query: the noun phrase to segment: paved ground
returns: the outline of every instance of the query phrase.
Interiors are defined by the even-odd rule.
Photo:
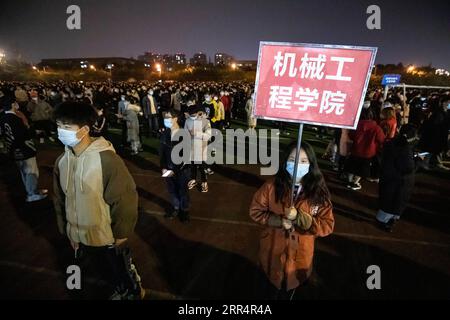
[[[192,222],[187,226],[176,220],[166,221],[162,216],[169,205],[164,180],[160,177],[156,152],[157,141],[146,140],[145,152],[137,157],[124,156],[128,167],[137,184],[140,197],[140,214],[135,234],[129,240],[149,299],[191,298],[196,299],[212,299],[229,298],[242,299],[261,298],[260,285],[264,279],[257,266],[258,239],[261,229],[248,218],[248,208],[253,194],[264,181],[257,166],[241,165],[216,166],[214,175],[210,176],[210,193],[204,194],[192,189]],[[332,193],[335,210],[336,226],[333,236],[317,240],[315,256],[315,271],[311,282],[296,294],[296,299],[327,298],[339,299],[350,298],[362,299],[369,298],[407,299],[450,298],[450,174],[437,172],[419,172],[412,201],[393,234],[388,234],[378,229],[374,221],[377,204],[377,187],[375,183],[363,182],[363,190],[350,192],[338,180],[327,162],[320,160],[321,165]],[[71,264],[73,254],[67,241],[58,236],[50,200],[32,204],[23,204],[24,196],[19,176],[12,164],[0,158],[0,240],[0,272],[1,298],[14,299],[78,299],[101,298],[105,283],[94,274],[87,277],[85,290],[80,293],[69,292],[65,286],[67,265]],[[58,145],[40,145],[38,161],[40,167],[42,187],[51,189],[51,174],[54,162],[62,149]],[[372,264],[380,266],[382,275],[382,290],[371,291],[366,288],[366,268]],[[305,136],[320,153],[327,143],[316,139],[311,132],[306,131]],[[295,133],[283,137],[282,142],[286,144]]]

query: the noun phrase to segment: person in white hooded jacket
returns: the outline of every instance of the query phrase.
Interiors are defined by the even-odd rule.
[[[112,293],[111,299],[120,299],[141,298],[143,295],[136,269],[130,271],[131,260],[128,248],[124,248],[124,243],[133,231],[137,220],[138,198],[135,183],[123,161],[116,153],[111,143],[102,137],[92,138],[89,134],[96,118],[96,112],[91,105],[78,102],[65,102],[56,108],[55,115],[58,127],[58,138],[65,146],[65,151],[56,161],[54,168],[53,181],[53,197],[59,230],[62,234],[67,236],[75,253],[75,257],[82,259],[88,257],[87,261],[98,261],[102,265],[97,267],[108,275]]]

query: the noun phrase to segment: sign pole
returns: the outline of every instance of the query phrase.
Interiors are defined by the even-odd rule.
[[[386,85],[385,88],[384,92],[383,101],[385,101],[386,100],[389,88],[389,85]]]
[[[297,145],[295,159],[294,170],[292,180],[292,184],[291,197],[290,206],[291,208],[294,204],[295,190],[295,185],[297,174],[297,163],[298,163],[301,146],[303,129],[303,123],[300,123],[299,126],[298,132]]]

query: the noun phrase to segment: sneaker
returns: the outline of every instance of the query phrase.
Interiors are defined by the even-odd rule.
[[[392,218],[386,223],[385,223],[378,221],[379,227],[383,230],[390,233],[392,232],[395,225],[397,221],[396,219]]]
[[[209,168],[208,168],[205,170],[206,174],[210,175],[214,174],[214,171]]]
[[[44,138],[40,138],[39,140],[40,144],[44,144],[45,141]]]
[[[165,218],[172,219],[177,216],[179,215],[179,209],[175,209],[171,212],[169,212],[164,215]]]
[[[51,142],[55,142],[55,138],[54,138],[50,136],[49,139]]]
[[[39,201],[45,199],[47,196],[47,194],[36,194],[34,195],[28,196],[27,195],[26,202],[30,203],[31,202]]]
[[[188,189],[190,190],[194,188],[197,184],[196,180],[194,179],[193,179],[189,181],[188,184]]]
[[[362,187],[360,183],[351,183],[347,185],[347,188],[351,189],[357,191],[355,190],[360,190]]]
[[[208,192],[208,186],[207,182],[203,182],[201,185],[201,192],[204,193]]]

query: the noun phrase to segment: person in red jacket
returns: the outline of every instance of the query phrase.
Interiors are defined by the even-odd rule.
[[[230,98],[228,94],[228,92],[222,91],[220,93],[220,99],[224,106],[225,114],[225,128],[229,128],[230,127],[231,109],[231,103]]]
[[[386,139],[389,140],[393,139],[396,136],[397,132],[397,123],[396,114],[394,109],[390,103],[386,103],[384,107],[381,112],[381,119],[380,126],[386,136]]]
[[[362,109],[361,117],[356,130],[349,133],[349,137],[353,142],[351,153],[346,165],[346,171],[349,172],[349,183],[346,187],[355,190],[360,190],[361,186],[360,181],[362,177],[369,178],[371,174],[371,161],[380,151],[385,139],[385,135],[382,129],[373,119],[373,114],[370,108]]]

